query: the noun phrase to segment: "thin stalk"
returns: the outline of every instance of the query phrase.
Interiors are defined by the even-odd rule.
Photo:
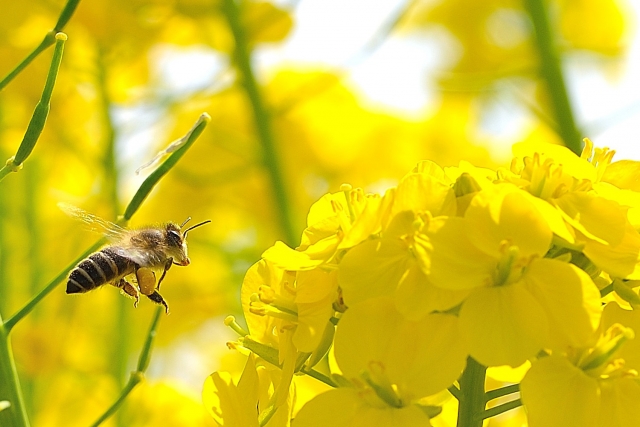
[[[549,20],[549,15],[546,9],[545,0],[525,0],[524,4],[533,23],[535,31],[535,43],[540,59],[540,73],[547,87],[547,92],[553,105],[555,118],[559,134],[565,145],[575,153],[579,155],[582,149],[581,133],[577,127],[567,91],[564,77],[562,72],[560,59]]]
[[[71,270],[80,262],[93,252],[95,252],[98,248],[104,244],[104,239],[101,239],[84,252],[67,266],[22,308],[7,320],[4,325],[9,331],[15,326],[15,324],[32,311],[40,301],[55,289],[59,283],[63,281]]]
[[[5,224],[9,224],[9,207],[7,197],[8,199],[10,191],[0,191],[0,297],[0,313],[6,313],[10,306],[10,300],[8,297],[10,287],[7,280],[8,276],[7,272],[9,263],[8,261],[10,246],[6,237],[6,232],[3,226]],[[0,158],[4,157],[0,152]]]
[[[56,34],[62,31],[75,11],[80,0],[68,0],[63,9],[54,28],[47,33],[41,43],[22,61],[6,76],[0,80],[0,92],[23,70],[42,52],[55,43],[56,39]]]
[[[96,64],[97,75],[96,84],[99,100],[102,129],[102,145],[104,149],[102,156],[102,166],[103,174],[102,185],[103,189],[102,193],[106,199],[107,204],[112,211],[108,215],[115,219],[120,211],[120,201],[118,195],[119,174],[116,165],[116,132],[111,111],[113,106],[108,89],[108,82],[107,67],[105,63],[103,49],[98,49]],[[111,373],[120,387],[125,386],[127,367],[127,357],[129,353],[130,343],[129,328],[126,327],[129,322],[128,301],[122,298],[118,298],[115,303],[114,312],[114,318],[115,322],[112,326],[114,330],[114,341],[110,358],[111,362],[110,367]],[[121,425],[120,420],[117,418],[117,425]]]
[[[163,307],[157,307],[155,312],[146,338],[139,357],[136,371],[132,372],[129,380],[121,392],[120,396],[116,400],[92,425],[92,427],[97,427],[113,415],[114,415],[134,388],[144,380],[144,375],[149,365],[150,361],[152,346],[157,333],[157,329],[161,316],[164,311]]]
[[[12,406],[0,412],[0,425],[8,427],[29,427],[30,423],[27,414],[11,347],[10,336],[10,330],[7,325],[2,323],[2,318],[0,315],[0,401],[5,400],[9,401]]]
[[[480,364],[472,358],[468,357],[466,366],[459,380],[460,392],[458,411],[457,427],[482,427],[482,418],[478,418],[484,413],[485,405],[485,389],[486,367]]]
[[[112,210],[111,214],[115,217],[120,211],[120,201],[117,193],[118,183],[118,173],[116,165],[115,145],[116,137],[116,133],[111,113],[112,102],[108,92],[107,75],[107,69],[104,62],[103,52],[99,51],[96,67],[98,69],[96,86],[97,85],[100,101],[100,112],[102,116],[102,122],[104,137],[103,145],[104,149],[102,164],[105,175],[103,180],[104,190],[103,191]]]
[[[300,371],[301,372],[319,381],[324,383],[329,386],[333,387],[337,387],[336,383],[332,381],[329,377],[313,369],[309,369],[301,368]]]
[[[174,151],[172,151],[171,155],[146,178],[140,186],[130,202],[126,207],[123,219],[127,221],[135,214],[143,202],[148,196],[160,179],[169,172],[193,144],[201,134],[212,118],[207,113],[203,113],[199,118],[195,124],[182,139],[184,143]]]
[[[278,211],[278,215],[285,242],[291,246],[297,241],[289,197],[286,186],[280,159],[277,152],[276,140],[272,130],[270,114],[265,105],[260,89],[257,84],[251,61],[251,55],[248,40],[247,33],[243,27],[241,19],[241,11],[236,0],[224,0],[221,6],[235,41],[234,57],[239,76],[253,111],[253,116],[257,134],[263,148],[263,163],[268,172]]]
[[[513,385],[506,386],[501,388],[488,391],[485,395],[485,399],[487,402],[491,400],[495,399],[511,394],[516,393],[520,391],[520,384],[511,384]]]
[[[505,403],[489,409],[481,413],[478,418],[481,426],[482,424],[482,420],[489,418],[494,417],[508,411],[516,408],[522,406],[522,402],[521,399],[516,399],[516,400]]]
[[[602,298],[606,296],[614,290],[613,283],[610,284],[600,289],[600,294]]]
[[[449,392],[456,400],[460,400],[461,396],[460,391],[455,385],[453,385],[447,388]]]
[[[57,33],[55,36],[56,44],[53,56],[43,91],[40,99],[36,106],[22,141],[15,155],[7,160],[5,164],[0,170],[0,181],[7,175],[12,172],[16,172],[21,169],[24,162],[33,150],[38,140],[43,129],[50,110],[50,101],[53,90],[61,62],[65,43],[67,36],[63,33]]]

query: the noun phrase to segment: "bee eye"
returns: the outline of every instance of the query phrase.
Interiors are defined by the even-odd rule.
[[[168,239],[171,244],[175,246],[180,246],[182,243],[182,239],[181,235],[177,232],[173,230],[169,230],[171,231],[168,231]]]

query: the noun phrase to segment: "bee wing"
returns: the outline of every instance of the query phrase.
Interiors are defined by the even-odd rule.
[[[121,227],[114,223],[103,219],[95,215],[89,213],[78,207],[65,203],[59,202],[58,206],[63,212],[71,217],[84,223],[92,231],[104,235],[112,240],[120,239],[127,231],[125,228]]]
[[[139,266],[147,266],[151,262],[148,251],[140,248],[130,247],[124,247],[114,246],[109,249],[115,252],[123,257],[128,259],[134,262]]]

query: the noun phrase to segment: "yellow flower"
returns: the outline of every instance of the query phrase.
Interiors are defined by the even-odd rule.
[[[292,272],[284,271],[265,260],[261,260],[249,269],[244,279],[241,296],[243,308],[252,339],[279,348],[283,329],[293,331],[292,342],[298,351],[312,353],[318,346],[327,328],[333,328],[329,321],[335,311],[332,306],[337,297],[337,284],[335,272],[327,272],[319,269],[307,271]]]
[[[632,167],[614,167],[612,173],[607,174],[614,154],[612,150],[595,148],[587,138],[585,148],[580,158],[566,148],[549,144],[536,146],[525,144],[515,144],[514,149],[515,158],[510,172],[501,171],[501,177],[554,206],[564,222],[564,227],[555,220],[553,228],[554,233],[566,242],[558,241],[559,245],[582,251],[594,264],[614,277],[630,279],[640,279],[640,235],[629,222],[628,211],[630,207],[640,208],[640,195],[618,191],[614,186],[602,181],[607,175],[612,182],[625,182],[624,175],[636,169]],[[640,219],[638,210],[635,214],[636,219]]]
[[[498,184],[477,193],[463,217],[435,218],[427,233],[430,245],[425,251],[429,253],[431,263],[428,277],[434,285],[446,289],[470,290],[470,294],[463,302],[459,312],[461,333],[469,342],[471,356],[486,366],[519,365],[545,347],[561,347],[581,344],[591,336],[599,318],[600,293],[589,276],[573,265],[557,260],[543,258],[552,243],[552,230],[546,218],[547,210],[531,195],[509,184]]]
[[[260,416],[265,416],[264,412],[271,411],[272,396],[279,387],[280,374],[279,370],[270,370],[263,366],[256,365],[255,355],[250,355],[240,378],[237,383],[233,382],[230,374],[226,372],[215,372],[206,379],[203,390],[203,403],[214,419],[220,425],[228,426],[259,427]],[[288,426],[288,420],[290,419],[292,402],[290,397],[286,402],[273,410],[268,426]]]
[[[407,320],[396,310],[392,299],[383,297],[368,300],[350,307],[343,316],[338,325],[334,341],[336,361],[344,376],[354,382],[364,382],[375,390],[377,395],[390,406],[404,407],[419,399],[436,393],[448,387],[457,379],[465,365],[467,356],[467,347],[458,332],[458,320],[456,316],[445,314],[430,314],[417,321]]]
[[[352,189],[348,186],[344,186],[344,192],[328,194],[312,205],[307,220],[308,225],[303,234],[300,246],[295,250],[290,248],[280,241],[263,253],[262,258],[284,269],[293,271],[308,270],[315,268],[323,264],[335,262],[334,257],[339,249],[346,249],[366,239],[370,235],[380,231],[381,221],[388,206],[388,198],[383,198],[374,194],[365,195],[362,189]]]
[[[293,427],[367,427],[371,426],[384,427],[426,427],[431,426],[429,416],[417,406],[393,407],[385,404],[370,390],[364,392],[354,388],[338,388],[321,394],[306,404],[299,412],[293,421]]]
[[[640,380],[638,376],[637,342],[634,349],[626,348],[630,343],[626,342],[634,336],[633,330],[615,322],[607,327],[608,323],[617,318],[632,322],[636,327],[640,326],[640,318],[637,313],[627,315],[615,304],[606,306],[599,338],[596,345],[576,348],[571,346],[565,353],[559,352],[535,361],[521,383],[521,394],[527,413],[530,427],[551,427],[572,425],[588,427],[630,427],[640,425]]]
[[[429,243],[424,241],[420,248],[415,243],[416,238],[425,238],[424,234],[418,235],[413,224],[420,224],[423,220],[410,211],[405,211],[395,216],[382,238],[369,240],[351,249],[343,258],[338,269],[338,278],[346,305],[350,306],[369,299],[381,296],[389,296],[394,298],[397,309],[408,319],[417,320],[433,311],[444,311],[459,305],[468,294],[467,290],[452,290],[433,286],[425,273],[429,261],[421,247]]]

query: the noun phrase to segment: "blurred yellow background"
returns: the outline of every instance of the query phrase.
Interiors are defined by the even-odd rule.
[[[277,239],[296,246],[309,206],[324,193],[337,191],[344,181],[373,192],[384,191],[423,158],[451,167],[463,159],[479,166],[497,166],[510,157],[510,144],[526,140],[562,143],[547,88],[539,78],[539,54],[532,39],[532,24],[521,2],[511,0],[373,1],[239,1],[241,39],[232,31],[223,0],[83,0],[64,31],[69,34],[46,128],[23,170],[0,182],[0,313],[7,319],[98,238],[57,208],[57,202],[67,202],[112,221],[120,215],[149,170],[133,172],[171,142],[185,134],[203,111],[213,118],[204,133],[173,170],[163,178],[131,222],[133,227],[166,221],[213,221],[188,235],[192,266],[171,268],[162,287],[172,313],[162,318],[145,384],[138,387],[118,414],[104,425],[139,426],[215,425],[200,405],[201,382],[214,370],[240,371],[244,360],[224,345],[235,336],[221,323],[228,313],[241,317],[239,290],[245,270]],[[14,328],[12,343],[30,417],[34,426],[85,426],[92,422],[113,402],[134,367],[155,306],[145,298],[137,309],[111,285],[77,297],[65,295],[63,282]],[[637,155],[627,144],[637,137],[627,133],[640,101],[640,89],[635,90],[639,50],[634,28],[638,5],[614,0],[547,1],[578,129],[598,145],[609,145],[630,156]],[[0,1],[0,78],[14,68],[52,28],[65,2],[60,0]],[[52,54],[48,49],[0,93],[0,160],[14,155],[42,90]],[[249,49],[262,110],[262,134],[256,124],[256,99],[248,95],[249,77],[241,65],[240,44]],[[272,138],[274,163],[264,133]]]

